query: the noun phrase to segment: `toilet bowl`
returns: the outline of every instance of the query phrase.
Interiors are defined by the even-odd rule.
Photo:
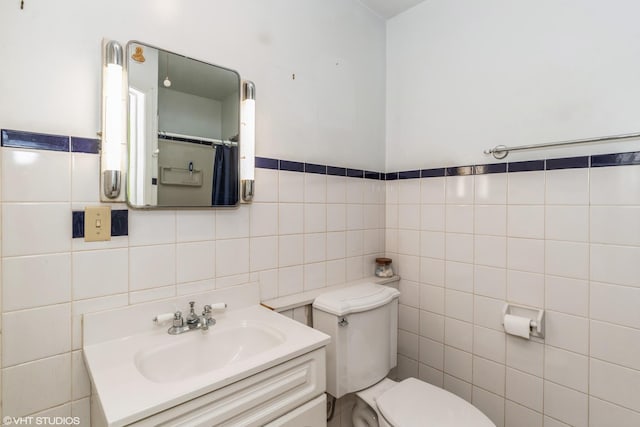
[[[371,283],[366,283],[319,295],[313,302],[313,327],[330,335],[332,339],[326,348],[327,360],[326,392],[338,399],[348,393],[356,393],[357,397],[352,419],[355,427],[496,427],[480,410],[461,398],[445,390],[414,378],[396,382],[386,378],[387,374],[397,363],[398,289]]]
[[[386,378],[379,383],[365,390],[356,393],[356,404],[352,413],[353,427],[496,427],[480,410],[461,398],[445,390],[414,378],[410,378],[398,383]]]

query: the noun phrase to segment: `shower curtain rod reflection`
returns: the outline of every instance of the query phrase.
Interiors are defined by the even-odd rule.
[[[168,132],[164,131],[159,131],[158,136],[163,139],[173,140],[177,141],[197,143],[208,145],[218,145],[234,147],[239,144],[235,141],[225,140],[195,136],[173,133]]]
[[[558,142],[526,145],[514,147],[508,147],[503,145],[499,145],[491,149],[484,150],[484,154],[488,155],[490,154],[497,159],[503,159],[512,151],[532,150],[581,144],[585,144],[603,142],[610,142],[628,139],[640,138],[640,132],[636,133],[632,133],[592,138],[570,140]]]

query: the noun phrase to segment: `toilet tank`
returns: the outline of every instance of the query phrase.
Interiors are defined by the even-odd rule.
[[[322,294],[316,298],[313,304],[313,327],[331,336],[331,343],[326,347],[327,363],[327,392],[337,398],[347,393],[362,390],[382,380],[397,363],[397,342],[398,298],[400,294],[398,290],[387,286],[369,283],[346,287],[339,290]]]

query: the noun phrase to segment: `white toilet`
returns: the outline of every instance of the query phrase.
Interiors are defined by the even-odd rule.
[[[327,392],[337,398],[356,391],[357,400],[352,419],[355,427],[496,427],[480,410],[454,394],[414,378],[410,378],[398,383],[385,377],[397,362],[398,299],[400,291],[387,286],[369,283],[345,288],[318,296],[313,303],[313,327],[330,335],[332,339],[327,348]]]

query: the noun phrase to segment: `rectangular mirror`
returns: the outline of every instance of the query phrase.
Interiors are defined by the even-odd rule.
[[[127,46],[129,154],[127,201],[131,207],[149,208],[233,206],[239,204],[239,138],[241,83],[240,75],[232,70],[193,59],[131,40]]]

